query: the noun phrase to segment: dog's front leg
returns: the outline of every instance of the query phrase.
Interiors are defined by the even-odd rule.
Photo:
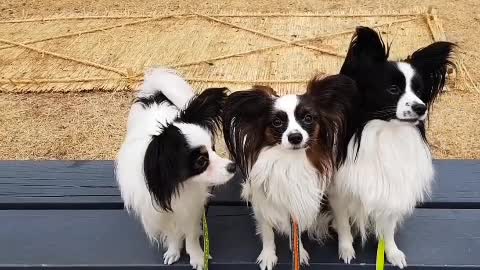
[[[345,263],[350,264],[351,260],[355,258],[355,251],[353,247],[353,237],[351,231],[350,223],[349,219],[348,206],[345,202],[345,198],[343,198],[333,193],[330,199],[330,203],[333,211],[334,217],[333,224],[334,228],[337,232],[338,236],[338,242],[339,258],[343,260]]]
[[[262,240],[262,250],[260,254],[257,259],[257,262],[260,266],[260,270],[272,270],[276,264],[278,259],[276,255],[276,251],[275,240],[274,232],[272,227],[261,215],[256,213],[255,216],[256,217],[258,234],[259,234]]]
[[[300,236],[299,243],[300,259],[300,263],[303,265],[309,265],[309,260],[310,258],[308,253],[305,249],[302,242],[301,238]]]
[[[191,219],[190,224],[187,226],[185,242],[186,242],[186,251],[190,257],[190,263],[193,269],[202,270],[204,265],[204,254],[202,249],[200,245],[200,241],[201,229],[199,221],[200,221],[201,217],[201,210],[200,213],[196,219]],[[191,222],[193,220],[197,221],[199,222]]]
[[[395,242],[394,237],[395,230],[398,220],[399,219],[395,217],[389,216],[387,217],[379,218],[376,223],[377,231],[379,237],[384,239],[385,243],[385,249],[387,260],[393,265],[398,267],[402,269],[407,266],[406,258],[403,252],[399,250]]]
[[[180,233],[176,230],[172,230],[172,231],[167,233],[166,239],[167,249],[163,256],[164,260],[164,264],[170,265],[178,261],[181,255],[181,250],[183,246],[183,238]]]

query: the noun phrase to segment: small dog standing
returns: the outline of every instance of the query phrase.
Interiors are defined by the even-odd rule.
[[[387,258],[390,263],[401,268],[407,265],[404,253],[398,249],[394,239],[394,233],[399,223],[408,215],[412,213],[417,203],[422,202],[429,193],[434,174],[432,159],[425,135],[425,121],[428,112],[445,83],[446,74],[454,44],[447,42],[437,42],[415,52],[404,61],[388,61],[389,49],[384,43],[378,33],[367,27],[358,27],[350,45],[341,73],[354,79],[359,90],[360,98],[351,99],[351,107],[355,108],[347,119],[350,136],[339,142],[339,152],[343,154],[343,164],[339,169],[328,192],[328,196],[334,215],[334,227],[338,233],[339,257],[348,263],[355,257],[351,227],[351,222],[360,232],[363,242],[366,238],[368,229],[374,230],[377,238],[385,240]],[[344,94],[350,96],[349,91]]]
[[[223,107],[226,96],[226,89],[207,89],[197,96],[194,95],[193,90],[183,79],[171,71],[155,69],[146,74],[143,87],[139,92],[129,114],[127,133],[116,162],[116,176],[126,208],[132,211],[139,217],[150,240],[163,244],[167,249],[164,255],[164,264],[172,264],[179,259],[184,240],[186,244],[186,250],[190,257],[190,263],[194,269],[202,270],[204,264],[203,251],[199,242],[201,231],[200,221],[209,193],[209,186],[223,184],[232,178],[236,167],[232,162],[217,155],[214,150],[214,136],[220,125]]]
[[[226,144],[233,158],[246,178],[241,196],[252,204],[259,234],[262,240],[263,248],[257,260],[262,270],[270,270],[277,264],[276,248],[274,238],[274,228],[277,232],[290,236],[292,218],[297,222],[300,232],[310,230],[316,232],[316,237],[320,237],[319,232],[315,230],[319,221],[328,224],[328,220],[323,219],[320,212],[323,195],[334,169],[334,145],[336,130],[342,126],[342,119],[316,105],[317,99],[327,103],[336,103],[330,97],[332,96],[331,87],[350,79],[337,74],[321,85],[314,79],[308,87],[321,88],[316,99],[308,94],[302,95],[289,95],[278,97],[270,87],[256,86],[252,90],[235,92],[227,98],[224,114],[223,127]],[[301,263],[308,264],[309,257],[300,240],[299,246]]]

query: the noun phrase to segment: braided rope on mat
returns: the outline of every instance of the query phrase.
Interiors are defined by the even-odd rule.
[[[331,33],[315,37],[303,39],[295,41],[291,41],[276,45],[259,48],[245,51],[236,53],[219,56],[212,58],[195,61],[177,64],[170,67],[174,68],[183,67],[205,63],[236,57],[242,56],[255,53],[272,50],[276,49],[290,46],[295,44],[314,41],[319,40],[324,40],[328,38],[331,38],[342,35],[351,34],[355,32],[355,29],[352,29],[339,32]],[[414,17],[416,18],[411,18],[392,21],[385,23],[373,25],[372,27],[377,28],[383,26],[390,25],[412,21],[418,19],[418,17]],[[343,54],[342,57],[346,57]]]
[[[210,16],[197,13],[193,13],[200,17],[202,17],[234,28],[240,29],[261,36],[269,38],[273,40],[280,41],[284,43],[289,43],[292,45],[304,48],[309,49],[328,54],[340,57],[344,57],[345,56],[336,52],[324,49],[318,48],[317,47],[308,45],[302,44],[298,42],[291,43],[291,41],[287,40],[268,34],[255,30],[244,27],[231,23],[214,18]]]
[[[182,18],[197,17],[233,28],[238,29],[282,43],[274,45],[193,61],[170,65],[170,68],[175,68],[193,66],[231,58],[245,56],[251,54],[275,50],[281,48],[293,46],[341,58],[346,56],[342,53],[336,52],[334,48],[325,45],[321,47],[305,44],[314,41],[322,40],[353,33],[356,29],[351,29],[298,40],[289,40],[222,20],[217,18],[226,17],[407,17],[383,23],[370,25],[375,28],[408,22],[419,19],[424,18],[432,37],[436,41],[446,39],[444,31],[438,20],[436,10],[430,8],[427,12],[409,13],[352,14],[347,13],[329,14],[280,14],[276,13],[264,14],[221,14],[209,15],[192,12],[193,13],[172,14],[153,16],[86,16],[68,17],[38,18],[4,21],[0,21],[0,23],[14,23],[44,21],[71,20],[98,19],[140,19],[134,21],[94,28],[61,35],[56,35],[43,38],[18,42],[0,38],[0,42],[8,45],[1,46],[0,50],[15,47],[31,50],[41,54],[66,60],[118,74],[120,77],[101,77],[62,79],[38,78],[6,78],[0,79],[0,84],[24,85],[33,84],[33,85],[55,83],[77,83],[122,81],[127,83],[125,89],[131,88],[131,84],[143,81],[143,72],[135,72],[130,69],[126,71],[110,66],[58,53],[37,48],[28,44],[32,44],[64,38],[74,37],[124,27],[160,20],[172,18],[178,19]],[[258,83],[307,83],[308,79],[272,80],[235,80],[194,77],[186,79],[192,82],[253,84]],[[460,70],[464,72],[464,82],[478,91],[478,88],[464,64],[460,63]]]
[[[421,11],[417,12],[397,12],[373,13],[361,13],[357,14],[353,13],[344,13],[340,12],[336,13],[292,13],[288,14],[282,13],[253,13],[231,14],[208,14],[208,16],[219,18],[220,17],[343,17],[347,18],[354,17],[393,17],[416,16],[423,12]],[[31,18],[4,20],[0,20],[0,24],[7,24],[31,22],[63,21],[68,20],[81,20],[104,19],[144,19],[156,17],[156,15],[87,15],[81,16],[73,15],[75,16],[53,17]],[[178,16],[186,15],[183,13],[175,13],[171,14],[166,14],[160,15],[165,17]]]
[[[65,55],[60,54],[41,49],[36,48],[25,44],[12,41],[0,38],[0,42],[12,45],[33,51],[34,51],[43,55],[48,55],[66,60],[68,60],[82,64],[98,68],[105,70],[114,72],[121,75],[127,76],[127,73],[116,68],[104,65],[87,60],[79,59]]]
[[[188,15],[176,15],[164,16],[152,17],[125,23],[117,24],[109,26],[97,28],[81,31],[60,35],[52,36],[44,38],[33,40],[26,41],[22,43],[26,45],[31,44],[63,38],[76,36],[98,32],[117,28],[134,25],[148,22],[160,20],[169,18],[188,17],[194,15]],[[14,47],[17,45],[9,45],[0,47],[0,50]]]
[[[0,39],[0,42],[11,44],[8,46],[0,47],[0,49],[18,46],[45,54],[91,66],[114,72],[124,76],[122,77],[82,78],[68,79],[18,79],[12,78],[4,79],[0,79],[0,83],[7,84],[34,84],[57,83],[73,83],[101,81],[122,81],[126,80],[143,81],[143,72],[130,77],[127,73],[114,68],[89,61],[80,59],[72,58],[68,56],[55,53],[44,50],[37,49],[26,44],[33,43],[60,38],[74,36],[112,29],[120,27],[132,25],[168,18],[194,16],[193,14],[183,14],[179,15],[165,16],[147,19],[105,27],[92,29],[84,31],[63,35],[45,38],[42,40],[34,40],[23,43],[19,43],[3,39]],[[308,38],[295,41],[289,41],[273,36],[267,35],[275,40],[285,42],[281,44],[234,53],[201,60],[177,64],[169,67],[173,68],[184,67],[226,59],[280,48],[295,45],[299,45],[299,47],[303,47],[300,43],[318,40],[323,40],[342,35],[351,34],[356,30],[352,29],[339,32],[331,33],[311,38]],[[189,81],[234,83],[304,83],[309,81],[307,79],[289,80],[229,80],[202,78],[190,78]],[[401,19],[374,25],[372,27],[376,28],[384,26],[412,21],[418,19],[418,17]],[[344,55],[337,54],[342,58]],[[247,31],[257,31],[248,29]],[[236,26],[242,28],[244,27]]]

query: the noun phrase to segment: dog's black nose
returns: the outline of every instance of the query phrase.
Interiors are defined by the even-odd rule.
[[[302,142],[303,138],[302,134],[298,132],[294,133],[292,133],[288,135],[288,140],[291,144],[296,145]]]
[[[422,116],[426,111],[427,109],[426,105],[418,103],[416,103],[412,105],[412,109],[418,116]]]
[[[226,166],[226,168],[227,172],[231,173],[235,173],[236,171],[236,164],[232,162],[230,163]]]

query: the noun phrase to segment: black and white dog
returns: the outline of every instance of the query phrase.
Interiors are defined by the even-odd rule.
[[[232,177],[236,167],[232,162],[217,155],[214,150],[214,135],[221,122],[221,116],[226,95],[226,89],[207,89],[196,97],[192,88],[180,77],[170,70],[155,69],[146,74],[144,84],[131,108],[128,121],[127,133],[116,162],[116,176],[126,208],[134,212],[141,221],[150,240],[163,244],[167,249],[164,255],[164,264],[172,264],[178,260],[185,239],[186,250],[190,257],[190,263],[194,269],[202,270],[204,263],[203,252],[199,242],[201,231],[200,223],[204,206],[209,195],[209,187],[225,183]]]
[[[405,255],[397,246],[394,240],[394,233],[398,225],[404,218],[412,213],[417,203],[421,202],[429,195],[434,173],[431,154],[425,137],[425,121],[428,113],[444,85],[447,71],[454,45],[448,42],[437,42],[415,52],[404,61],[388,61],[389,47],[385,45],[378,33],[367,27],[358,27],[350,45],[341,73],[355,80],[359,92],[353,95],[351,89],[344,88],[339,91],[349,96],[359,95],[355,99],[351,99],[353,111],[348,118],[347,130],[350,135],[346,137],[347,141],[339,141],[339,153],[344,153],[341,159],[343,163],[338,170],[328,191],[328,196],[334,215],[333,225],[338,234],[339,257],[348,263],[355,257],[351,224],[358,230],[364,241],[368,231],[372,230],[378,239],[385,239],[387,259],[390,263],[401,268],[407,265]]]
[[[323,80],[315,79],[309,84],[309,91],[317,93],[315,97],[309,94],[277,96],[272,88],[257,85],[252,90],[235,92],[227,98],[224,114],[223,127],[226,144],[233,158],[247,179],[243,186],[242,197],[252,205],[259,235],[262,241],[263,248],[257,260],[262,270],[271,270],[277,263],[276,249],[274,237],[274,230],[282,234],[290,236],[292,218],[298,223],[300,232],[308,231],[314,233],[317,238],[322,236],[316,228],[319,223],[329,223],[327,219],[322,218],[321,209],[322,199],[334,169],[334,138],[337,129],[343,125],[343,119],[322,108],[321,103],[335,104],[335,86],[346,82],[354,85],[352,80],[345,76],[337,75]],[[309,257],[300,240],[300,255],[302,264],[308,264]]]

